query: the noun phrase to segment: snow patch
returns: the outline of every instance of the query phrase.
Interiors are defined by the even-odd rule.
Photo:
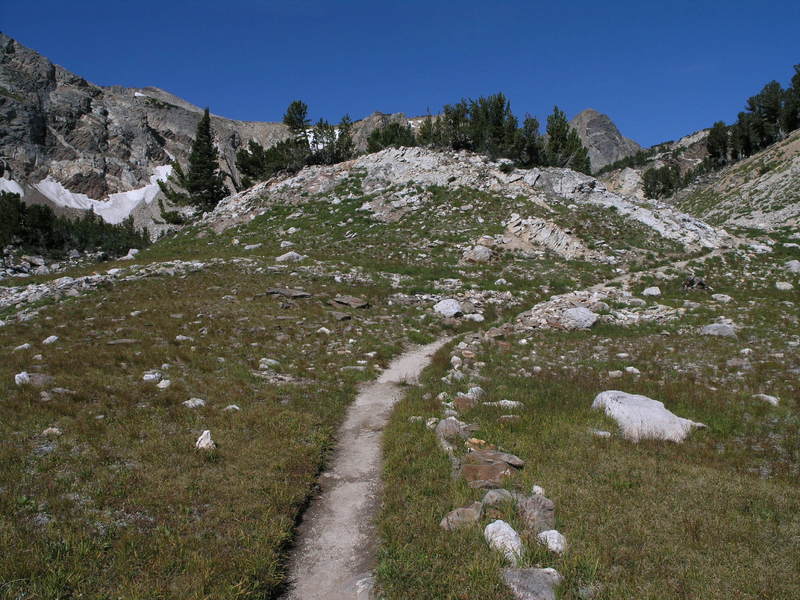
[[[13,180],[8,179],[4,177],[0,177],[0,191],[2,191],[14,194],[24,195],[23,189],[18,183]]]
[[[38,191],[56,205],[69,208],[84,210],[92,210],[105,221],[110,224],[119,224],[129,216],[136,206],[142,203],[149,205],[155,198],[160,190],[158,181],[166,181],[172,171],[172,165],[156,166],[150,179],[150,184],[136,189],[109,195],[105,201],[98,201],[90,198],[84,194],[72,192],[64,187],[61,183],[50,177],[33,186]]]

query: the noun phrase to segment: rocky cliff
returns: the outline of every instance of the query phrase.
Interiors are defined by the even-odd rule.
[[[574,117],[570,122],[571,126],[575,128],[584,145],[588,148],[592,170],[595,171],[607,165],[634,154],[642,149],[636,142],[623,136],[613,122],[608,116],[593,109],[586,109]]]

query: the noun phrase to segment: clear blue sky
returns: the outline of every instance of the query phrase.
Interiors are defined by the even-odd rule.
[[[247,120],[280,120],[286,105],[297,97],[309,104],[313,118],[336,120],[346,112],[359,119],[375,110],[419,115],[459,99],[504,91],[517,114],[533,113],[542,121],[556,103],[571,116],[588,106],[609,114],[624,134],[646,145],[677,138],[721,119],[731,122],[746,100],[772,78],[787,84],[793,64],[800,63],[800,0],[744,2],[740,0],[560,2],[482,0],[406,2],[307,0],[268,1],[222,0],[102,1],[0,0],[0,30],[98,85],[159,86],[225,117]]]

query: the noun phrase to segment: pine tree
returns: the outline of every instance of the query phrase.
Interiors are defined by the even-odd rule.
[[[191,203],[204,211],[211,211],[227,193],[223,178],[218,165],[218,152],[213,142],[213,135],[211,130],[209,109],[206,108],[197,128],[188,162],[188,171],[184,172],[177,162],[173,161],[173,172],[167,182],[178,187],[177,191],[159,181],[159,184],[166,197],[174,203],[179,204]]]
[[[569,125],[565,113],[555,106],[553,112],[547,119],[547,142],[545,150],[545,157],[547,164],[551,166],[568,168],[589,174],[591,169],[587,150],[583,145],[575,129]]]
[[[349,160],[355,155],[355,147],[352,136],[353,123],[348,113],[341,118],[338,128],[338,134],[336,141],[335,162],[341,162]]]
[[[724,122],[718,121],[712,126],[707,139],[707,148],[711,165],[714,168],[718,168],[727,163],[728,156],[729,136],[728,129]]]

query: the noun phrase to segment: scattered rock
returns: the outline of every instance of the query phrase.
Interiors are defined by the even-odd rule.
[[[299,262],[305,259],[306,257],[294,251],[290,251],[286,253],[275,258],[276,262]]]
[[[562,321],[563,326],[568,329],[589,329],[595,324],[599,317],[599,315],[584,307],[576,307],[565,310],[563,314]]]
[[[500,488],[498,489],[494,489],[487,491],[483,498],[482,502],[484,506],[494,506],[506,503],[513,502],[514,498],[510,491]]]
[[[476,245],[465,250],[462,256],[462,261],[469,263],[485,263],[491,260],[494,254],[492,250],[484,245]]]
[[[57,427],[49,427],[43,430],[41,435],[47,437],[57,437],[62,435],[62,430]]]
[[[223,408],[223,412],[237,412],[241,410],[239,406],[235,404],[231,404]]]
[[[266,290],[266,295],[278,295],[292,299],[296,299],[312,297],[310,293],[303,290],[298,289],[284,288],[271,288]]]
[[[434,311],[446,317],[455,317],[462,314],[462,310],[459,302],[454,299],[445,299],[440,301],[433,306]]]
[[[642,296],[655,297],[660,297],[662,293],[659,287],[655,286],[646,288],[642,292]]]
[[[14,378],[15,384],[18,386],[30,384],[30,376],[28,372],[24,371],[23,372],[17,373]]]
[[[204,430],[197,440],[195,445],[196,449],[203,450],[212,450],[216,448],[216,444],[212,439],[210,430]]]
[[[59,340],[58,336],[52,335],[45,338],[42,342],[42,344],[47,345],[49,345],[54,343]]]
[[[356,309],[368,308],[370,306],[369,302],[363,299],[352,296],[346,295],[336,295],[333,300],[334,303],[350,307]]]
[[[700,332],[703,335],[726,337],[736,337],[736,330],[733,325],[722,323],[714,323],[703,327]]]
[[[800,260],[790,260],[785,263],[786,270],[791,273],[797,274],[800,273]]]
[[[779,281],[775,283],[775,288],[781,291],[789,291],[795,288],[794,287],[790,282],[781,281]]]
[[[774,406],[779,406],[779,398],[774,396],[760,393],[753,395],[753,399],[760,400],[768,403]]]
[[[535,493],[530,496],[518,498],[517,505],[518,512],[524,523],[526,531],[537,533],[552,529],[555,525],[555,505],[552,500],[545,497],[542,490],[541,494]]]
[[[728,295],[724,294],[712,294],[711,298],[716,301],[722,303],[729,303],[732,301],[732,297]]]
[[[198,398],[192,398],[188,400],[181,403],[188,408],[196,408],[205,406],[206,404],[205,400]]]

